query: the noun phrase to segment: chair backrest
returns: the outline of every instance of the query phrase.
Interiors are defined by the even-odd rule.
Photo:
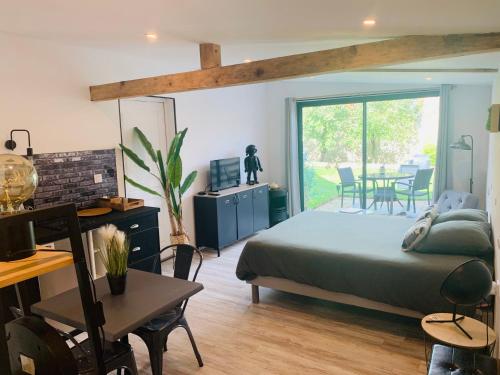
[[[195,247],[187,244],[182,244],[177,246],[175,259],[174,266],[174,277],[183,279],[188,281],[191,268],[193,257],[196,253],[199,261],[193,276],[192,281],[196,281],[197,276],[200,269],[203,261],[203,257],[201,252]]]
[[[421,169],[417,170],[413,183],[413,190],[415,191],[427,189],[429,187],[431,179],[433,172],[434,168],[430,168],[428,169]]]
[[[192,264],[194,254],[196,254],[199,260],[198,264],[195,270],[192,280],[193,282],[196,281],[199,271],[203,262],[203,256],[200,250],[193,246],[188,244],[180,244],[176,245],[170,245],[161,249],[160,254],[169,249],[173,249],[175,255],[174,268],[174,277],[186,280],[188,280]],[[189,299],[187,299],[181,303],[177,306],[182,309],[182,313],[183,315],[187,306]],[[156,271],[156,267],[154,264],[152,273]],[[160,259],[159,255],[157,259]]]
[[[408,174],[415,176],[415,175],[419,168],[419,166],[415,164],[401,164],[399,168],[399,172],[401,173]]]
[[[415,164],[401,164],[399,168],[399,173],[406,175],[410,175],[413,177],[405,179],[401,179],[396,182],[396,187],[398,190],[403,189],[407,189],[410,182],[416,174],[419,168],[419,166]],[[402,183],[403,184],[398,184],[398,183]]]
[[[355,182],[355,178],[351,167],[347,167],[339,168],[338,166],[337,170],[340,178],[343,185],[353,185]]]
[[[30,223],[34,223],[36,228],[39,223],[53,222],[57,222],[58,226],[62,227],[67,234],[70,240],[71,248],[81,299],[86,324],[86,328],[91,344],[91,348],[92,359],[97,369],[97,374],[106,374],[103,358],[103,351],[101,339],[99,332],[99,327],[105,324],[105,320],[102,311],[102,306],[98,306],[100,302],[95,301],[95,297],[91,285],[90,274],[87,267],[80,226],[75,205],[73,204],[57,205],[50,208],[33,210],[10,216],[0,216],[0,226],[16,227],[21,228]]]
[[[160,254],[169,249],[173,250],[175,255],[174,266],[174,277],[182,279],[187,280],[189,279],[192,263],[193,258],[195,253],[197,256],[199,261],[197,266],[193,275],[192,281],[196,281],[197,276],[201,267],[203,260],[203,256],[200,250],[193,246],[188,244],[180,244],[176,245],[170,245],[161,249]],[[156,263],[153,267],[152,272],[155,272],[157,265]]]

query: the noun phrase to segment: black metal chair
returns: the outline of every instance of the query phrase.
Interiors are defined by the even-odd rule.
[[[406,189],[400,190],[396,190],[396,193],[407,196],[407,211],[409,211],[411,203],[413,203],[413,212],[416,212],[416,205],[415,201],[417,196],[427,196],[427,202],[430,206],[430,184],[431,178],[433,174],[433,168],[428,169],[419,169],[416,173],[414,179],[409,181],[409,183],[399,182],[398,181],[398,185],[407,187]]]
[[[151,366],[153,375],[158,375],[162,374],[163,360],[163,354],[167,349],[167,345],[168,335],[176,328],[181,327],[185,329],[189,337],[193,350],[198,362],[199,366],[203,368],[203,362],[184,314],[188,301],[187,299],[172,310],[162,314],[133,332],[143,340],[148,348]],[[196,253],[199,259],[199,263],[195,270],[192,281],[196,281],[197,276],[203,261],[202,253],[196,248],[190,245],[184,244],[180,245],[170,245],[160,250],[160,254],[169,249],[175,250],[174,273],[174,277],[186,280],[188,281],[194,254]],[[156,269],[157,264],[155,263],[152,270]],[[158,256],[157,261],[160,261]]]
[[[85,254],[82,239],[76,208],[72,203],[49,208],[30,211],[16,215],[0,217],[0,225],[15,228],[19,228],[27,223],[34,222],[35,228],[45,225],[49,222],[56,222],[58,227],[65,233],[70,240],[72,253],[84,312],[88,337],[81,342],[76,341],[75,336],[83,332],[76,330],[67,333],[57,330],[66,341],[70,341],[75,345],[71,350],[77,365],[78,374],[96,374],[103,375],[114,370],[124,369],[131,375],[136,375],[137,371],[135,359],[131,346],[126,342],[104,342],[99,334],[99,330],[105,322],[105,318],[102,314],[102,310],[99,306],[100,302],[96,301],[96,297],[86,262]],[[31,316],[27,303],[23,307],[24,301],[21,297],[21,307],[9,307],[14,317]],[[29,304],[39,300],[39,296],[28,296]]]

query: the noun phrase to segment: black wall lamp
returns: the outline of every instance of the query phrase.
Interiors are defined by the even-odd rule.
[[[33,155],[33,150],[31,146],[31,136],[29,130],[25,129],[14,129],[10,131],[10,139],[5,142],[5,147],[8,149],[13,151],[17,147],[17,143],[15,142],[13,138],[13,134],[17,132],[24,132],[26,133],[28,137],[28,142],[27,155],[30,159]]]

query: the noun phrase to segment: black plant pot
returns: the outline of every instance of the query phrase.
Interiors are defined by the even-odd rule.
[[[121,276],[112,276],[108,273],[106,274],[110,290],[112,295],[120,295],[124,293],[126,287],[127,275],[128,274],[125,274]]]

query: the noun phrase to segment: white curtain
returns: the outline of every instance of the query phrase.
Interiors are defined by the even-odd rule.
[[[289,206],[290,215],[293,216],[301,212],[300,189],[298,142],[297,107],[297,102],[295,98],[286,98],[285,102],[286,144],[286,163]]]
[[[442,192],[447,189],[447,168],[448,164],[447,160],[449,144],[450,144],[449,137],[449,101],[451,85],[441,85],[440,94],[440,110],[439,125],[436,160],[436,166],[434,178],[434,201],[437,201]]]

